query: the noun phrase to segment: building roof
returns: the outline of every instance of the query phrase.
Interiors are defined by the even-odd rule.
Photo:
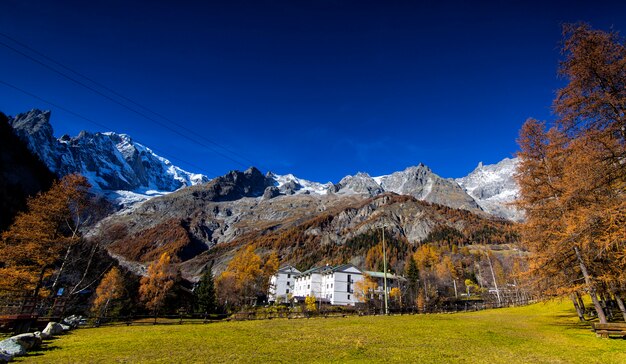
[[[278,269],[278,272],[287,273],[294,273],[298,274],[301,273],[298,269],[290,265],[286,265]]]
[[[300,276],[308,275],[314,273],[315,273],[323,269],[325,267],[313,267],[297,275]]]
[[[367,271],[363,271],[364,274],[373,278],[384,278],[384,272]],[[396,275],[392,273],[387,273],[387,279],[395,279],[404,281],[406,278]]]
[[[350,268],[354,268],[358,270],[359,272],[363,272],[362,270],[352,264],[344,264],[342,265],[336,266],[332,268],[332,272],[342,272],[347,270]]]

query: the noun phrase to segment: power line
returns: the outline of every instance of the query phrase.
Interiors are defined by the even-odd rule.
[[[165,128],[170,131],[207,149],[223,157],[244,167],[248,167],[244,163],[229,156],[176,130],[165,124],[139,111],[84,83],[25,53],[5,43],[0,41],[1,45],[24,57],[77,84],[119,105],[136,114]],[[134,105],[155,115],[165,120],[183,130],[233,155],[254,165],[256,164],[246,157],[219,144],[201,135],[197,135],[194,131],[155,111],[142,105],[102,84],[70,68],[27,45],[5,34],[0,32],[0,35],[8,39],[55,64],[60,67],[86,80]]]
[[[111,128],[103,124],[92,119],[82,115],[56,103],[43,98],[32,93],[0,79],[0,83],[6,86],[38,100],[45,103],[64,111],[74,116],[84,120],[88,122],[105,130],[112,130]],[[167,159],[177,160],[178,161],[200,170],[205,170],[211,173],[215,176],[219,176],[220,174],[197,165],[188,161],[175,157],[168,157]],[[149,149],[165,155],[166,153],[157,149],[148,146],[137,139],[133,138],[134,141],[145,146],[145,147]]]

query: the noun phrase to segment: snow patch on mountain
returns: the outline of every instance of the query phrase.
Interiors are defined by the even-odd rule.
[[[522,212],[510,204],[519,197],[519,188],[514,178],[519,162],[519,158],[507,158],[495,164],[485,165],[481,162],[471,173],[464,177],[455,180],[470,196],[472,196],[483,209],[493,215],[516,221],[522,221],[524,216]]]
[[[154,153],[151,149],[136,142],[128,135],[111,132],[97,133],[82,131],[75,138],[65,135],[57,139],[53,135],[49,111],[32,110],[26,113],[19,114],[10,120],[13,130],[48,167],[52,171],[60,176],[78,172],[86,177],[96,191],[99,191],[120,205],[127,205],[171,192],[183,187],[208,182],[209,180],[206,176],[185,171],[175,166],[168,160]]]
[[[331,182],[323,184],[318,182],[314,182],[296,177],[292,174],[278,175],[268,172],[267,177],[274,180],[274,185],[278,188],[281,193],[290,195],[293,194],[309,194],[326,195],[330,186],[332,186]]]

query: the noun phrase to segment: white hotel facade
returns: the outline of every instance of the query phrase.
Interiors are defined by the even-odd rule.
[[[333,305],[353,306],[360,301],[355,295],[355,284],[363,280],[366,276],[379,282],[379,287],[375,293],[383,294],[382,272],[365,272],[350,263],[334,267],[329,266],[314,268],[301,272],[291,266],[287,266],[280,269],[270,278],[269,302],[288,302],[291,297],[292,300],[303,301],[306,296],[313,296],[319,301]],[[403,278],[388,273],[388,292],[395,281],[395,287]]]

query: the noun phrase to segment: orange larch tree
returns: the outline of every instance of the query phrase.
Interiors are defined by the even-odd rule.
[[[563,60],[559,72],[569,83],[559,91],[554,103],[554,109],[558,117],[554,127],[546,131],[545,124],[529,119],[520,132],[520,164],[517,177],[522,195],[518,205],[526,211],[526,220],[522,227],[522,241],[532,253],[530,269],[543,293],[556,294],[570,293],[577,308],[577,294],[582,290],[590,295],[601,323],[607,320],[600,298],[613,295],[626,319],[626,309],[623,304],[626,231],[626,147],[626,47],[617,33],[593,30],[585,23],[564,26]]]
[[[86,210],[88,191],[90,186],[85,178],[79,175],[69,175],[54,183],[51,189],[28,200],[28,210],[18,215],[9,229],[3,233],[0,243],[0,287],[21,290],[33,290],[38,291],[41,283],[52,275],[57,269],[57,277],[61,272],[67,257],[66,251],[79,241],[78,228]]]
[[[176,274],[171,264],[171,258],[168,253],[163,253],[158,260],[149,265],[147,273],[141,280],[139,290],[140,299],[148,309],[152,311],[156,318],[159,310],[163,305],[168,294],[174,285],[174,279]]]
[[[105,317],[110,304],[114,301],[122,297],[124,290],[123,278],[118,268],[114,266],[110,271],[106,273],[98,286],[96,290],[96,296],[92,305],[92,310],[96,315]]]

